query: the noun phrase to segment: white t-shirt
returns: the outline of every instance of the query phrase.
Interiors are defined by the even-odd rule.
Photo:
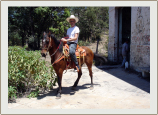
[[[67,35],[70,37],[67,39],[74,38],[76,33],[80,34],[79,33],[80,31],[78,27],[76,26],[72,27],[70,27],[67,31]],[[78,41],[78,39],[79,35],[78,35],[77,40],[73,41],[69,41],[72,42],[73,42],[77,43]]]

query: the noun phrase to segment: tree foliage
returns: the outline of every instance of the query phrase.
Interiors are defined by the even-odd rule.
[[[62,38],[60,37],[66,36],[66,32],[67,30],[70,26],[68,22],[67,23],[66,18],[70,16],[69,8],[65,8],[64,11],[59,14],[57,11],[54,11],[53,16],[53,22],[52,27],[49,28],[50,31],[56,35],[56,36]]]
[[[57,30],[58,28],[58,31],[55,31],[55,34],[62,34],[65,32],[62,32],[68,28],[62,26],[65,25],[66,25],[64,21],[66,20],[64,19],[70,15],[69,10],[68,8],[62,7],[9,7],[8,10],[8,39],[9,45],[20,45],[24,46],[27,39],[29,47],[35,50],[40,48],[40,40],[42,37],[42,33],[45,31],[49,31],[49,28],[53,27],[53,29]]]
[[[91,40],[97,40],[95,39],[99,38],[100,34],[104,31],[105,31],[105,28],[108,28],[108,7],[73,7],[72,9],[72,13],[76,15],[79,19],[79,22],[77,24],[79,27],[81,31],[80,34],[80,38],[84,40],[87,40],[91,42]]]
[[[79,39],[88,41],[90,42],[99,38],[101,32],[105,30],[105,28],[108,28],[108,8],[106,7],[9,7],[8,10],[8,41],[9,45],[19,45],[24,46],[27,40],[27,42],[30,48],[34,49],[35,50],[40,48],[40,41],[42,37],[42,33],[45,31],[49,31],[49,30],[58,38],[60,38],[66,35],[67,30],[70,26],[70,25],[66,20],[66,18],[73,14],[79,18],[79,22],[76,25],[80,28],[80,32]]]

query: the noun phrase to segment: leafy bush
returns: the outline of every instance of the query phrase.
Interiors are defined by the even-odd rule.
[[[8,99],[9,97],[12,101],[13,98],[17,98],[16,93],[17,92],[15,87],[9,86],[8,89]]]
[[[48,67],[47,68],[46,63],[44,60],[40,60],[41,57],[40,52],[41,51],[26,51],[25,48],[23,48],[16,46],[10,46],[8,49],[8,95],[9,93],[8,98],[14,97],[17,91],[18,94],[26,92],[30,93],[32,87],[37,88],[45,88],[43,89],[49,88],[49,90],[52,86],[52,82],[56,80],[55,78],[55,74],[54,70],[52,66]]]
[[[32,91],[27,97],[29,98],[33,97],[34,98],[38,96],[39,94],[39,89],[40,88],[36,87],[36,91]]]

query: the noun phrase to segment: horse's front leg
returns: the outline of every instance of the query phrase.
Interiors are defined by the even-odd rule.
[[[65,64],[64,61],[61,61],[57,64],[56,64],[53,66],[57,75],[58,86],[59,86],[57,93],[56,99],[60,99],[61,98],[62,86],[62,80],[63,72],[66,66],[66,62]]]
[[[62,80],[62,75],[58,75],[57,77],[58,81],[58,87],[59,85],[58,89],[56,99],[60,99],[61,98],[62,86],[61,84]]]

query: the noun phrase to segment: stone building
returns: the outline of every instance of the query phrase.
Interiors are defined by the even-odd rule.
[[[140,68],[145,67],[150,68],[150,7],[109,7],[109,33],[108,52],[108,60],[112,61],[113,62],[120,63],[122,62],[122,58],[121,51],[123,42],[124,44],[125,39],[129,39],[130,43],[129,44],[130,48],[129,57],[128,55],[129,64],[130,68],[131,68],[137,71],[140,71],[139,67]]]

